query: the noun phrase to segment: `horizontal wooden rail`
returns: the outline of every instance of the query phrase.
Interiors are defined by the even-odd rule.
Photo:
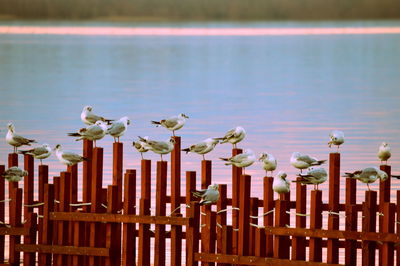
[[[138,215],[126,215],[106,213],[80,213],[58,212],[51,212],[50,215],[50,220],[61,221],[74,221],[93,222],[116,223],[135,223],[146,224],[183,225],[187,225],[191,218],[181,217],[150,216]]]
[[[18,244],[16,247],[16,251],[25,252],[30,252],[49,253],[58,254],[73,255],[96,256],[108,257],[110,254],[109,248],[103,248],[83,247],[67,246],[45,245],[37,245]]]
[[[195,261],[208,262],[227,263],[231,264],[242,265],[275,265],[279,266],[280,265],[284,266],[289,265],[300,265],[315,266],[323,265],[326,266],[333,265],[337,266],[342,264],[331,264],[316,262],[302,261],[296,260],[278,259],[263,257],[248,256],[244,256],[221,254],[197,253],[196,252],[195,257]]]
[[[395,234],[385,233],[364,232],[348,231],[331,230],[313,229],[295,228],[277,227],[265,227],[266,234],[270,234],[286,236],[300,236],[304,237],[327,238],[337,239],[358,240],[369,241],[392,242],[396,243],[400,242],[400,236]]]
[[[0,235],[12,235],[16,236],[23,235],[29,235],[30,231],[29,228],[21,227],[0,227]]]

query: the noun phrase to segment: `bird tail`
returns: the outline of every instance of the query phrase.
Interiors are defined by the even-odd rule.
[[[186,154],[190,152],[190,148],[184,148],[186,149],[182,149],[181,151],[185,151],[186,153]]]
[[[29,152],[29,150],[19,150],[18,153],[21,154],[25,154]]]
[[[314,165],[314,166],[323,164],[328,160],[318,160],[320,161],[317,161],[314,163],[311,164]]]
[[[105,122],[108,124],[106,125],[111,125],[114,120],[115,122],[115,119],[104,119],[104,123]]]
[[[23,172],[23,176],[28,176],[28,171],[24,170]]]
[[[224,161],[229,161],[229,159],[228,158],[224,158],[220,157],[219,159],[223,160]]]
[[[400,179],[400,175],[392,175],[392,177],[399,179]]]
[[[68,136],[76,137],[80,137],[81,135],[78,133],[68,133]]]
[[[198,198],[202,197],[203,193],[202,193],[198,191],[194,191],[190,192],[192,193],[194,197]]]
[[[151,123],[157,126],[160,126],[162,124],[158,121],[151,121]]]
[[[147,143],[147,139],[144,138],[140,136],[138,136],[139,140],[145,143]]]
[[[82,157],[83,161],[90,161],[90,158],[84,157]]]
[[[352,173],[345,172],[345,173],[343,177],[347,177],[352,178],[354,177],[354,174]]]
[[[333,143],[334,142],[330,141],[329,140],[328,145],[330,149],[331,147],[333,144]]]

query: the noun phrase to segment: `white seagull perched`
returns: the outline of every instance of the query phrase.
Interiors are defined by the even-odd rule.
[[[244,169],[244,175],[245,173],[245,168],[251,165],[256,161],[256,157],[254,153],[251,149],[246,149],[243,154],[238,154],[232,157],[228,158],[220,158],[221,160],[226,161],[225,165],[233,165],[237,167],[240,167]]]
[[[2,177],[6,179],[10,182],[17,182],[21,180],[22,180],[23,177],[28,175],[28,171],[23,170],[15,166],[8,168],[3,174],[2,172]]]
[[[68,166],[72,166],[80,162],[85,161],[88,159],[73,152],[63,151],[60,144],[57,144],[55,148],[57,158],[61,163],[66,165]]]
[[[381,161],[381,164],[384,161],[386,161],[386,165],[388,160],[391,156],[391,149],[387,142],[383,142],[380,146],[378,152],[378,157]]]
[[[353,173],[345,173],[344,177],[353,178],[354,178],[362,182],[367,184],[368,190],[370,190],[369,184],[374,182],[379,178],[383,181],[385,181],[388,177],[387,173],[383,171],[376,167],[367,167],[366,169],[354,171]]]
[[[147,152],[150,149],[146,143],[140,140],[136,141],[132,141],[134,142],[132,144],[137,151],[140,152],[142,159],[144,159],[143,157],[143,153]],[[149,138],[150,137],[147,136],[143,137],[143,139],[148,140]]]
[[[110,127],[108,128],[107,133],[113,137],[114,137],[114,142],[118,142],[120,141],[120,137],[123,136],[127,129],[127,126],[130,125],[130,121],[128,117],[126,115],[118,120],[112,123]]]
[[[74,133],[68,133],[68,136],[77,137],[79,137],[75,140],[78,141],[84,139],[90,140],[94,141],[94,145],[96,148],[96,140],[100,140],[101,139],[105,136],[107,131],[107,127],[106,123],[100,120],[95,123],[95,124],[87,126],[86,128],[81,128],[78,132]]]
[[[47,158],[51,155],[52,151],[50,146],[46,143],[42,144],[44,145],[28,150],[19,151],[20,154],[25,154],[32,155],[35,159],[39,159],[42,166],[42,160]]]
[[[261,161],[263,165],[263,169],[266,171],[266,175],[268,175],[268,171],[271,171],[271,176],[273,172],[276,169],[277,165],[277,161],[273,155],[268,153],[263,153],[265,152],[261,153],[260,158],[259,156],[259,161]]]
[[[236,127],[231,129],[221,138],[217,138],[215,139],[221,140],[221,144],[228,142],[232,144],[233,144],[233,148],[234,148],[238,147],[235,145],[242,140],[243,140],[246,135],[246,132],[243,127],[239,126]]]
[[[286,193],[290,192],[290,184],[286,179],[287,175],[285,172],[281,171],[280,170],[275,178],[274,178],[272,187],[273,191],[277,192],[279,194]]]
[[[329,134],[330,140],[328,143],[329,148],[331,148],[332,145],[336,145],[337,147],[337,151],[339,150],[339,146],[344,143],[344,133],[342,131],[336,130],[334,130]]]
[[[219,140],[212,138],[208,138],[204,140],[203,141],[196,144],[192,145],[188,148],[184,149],[181,150],[187,152],[185,153],[193,152],[199,154],[203,156],[203,160],[205,160],[204,154],[206,154],[214,149],[215,147],[219,142]]]
[[[14,147],[14,153],[18,152],[17,151],[17,147],[19,147],[23,145],[27,145],[30,146],[32,142],[33,143],[36,143],[36,141],[32,139],[28,139],[19,135],[16,134],[15,128],[13,124],[12,123],[8,123],[7,128],[8,126],[8,131],[6,135],[6,139],[7,143]]]
[[[175,140],[172,136],[169,141],[159,141],[148,139],[143,138],[139,136],[139,140],[143,142],[147,145],[149,149],[155,153],[160,154],[161,158],[161,161],[163,161],[162,155],[170,153],[174,148]]]
[[[218,184],[213,184],[215,185],[209,185],[207,189],[192,191],[192,193],[195,197],[200,198],[201,198],[201,201],[198,203],[201,205],[209,205],[214,203],[218,201],[219,199],[219,195]]]
[[[321,167],[311,167],[308,169],[306,174],[301,174],[297,175],[303,179],[291,181],[294,182],[299,182],[302,184],[312,184],[314,185],[314,189],[318,190],[318,185],[325,182],[327,179],[327,173],[325,169]]]
[[[173,132],[173,136],[175,136],[175,131],[178,130],[183,127],[186,122],[186,119],[190,118],[186,115],[182,113],[177,116],[173,116],[169,118],[158,121],[151,121],[151,123],[156,125],[158,126],[162,126],[169,130]]]
[[[107,119],[103,117],[96,115],[92,112],[93,108],[92,106],[85,106],[82,111],[81,114],[81,120],[87,125],[91,125],[95,124],[98,120],[105,122],[109,124],[111,121],[115,121],[111,119]]]
[[[298,152],[294,152],[291,157],[290,160],[291,165],[295,167],[296,168],[300,169],[300,171],[301,173],[303,169],[306,169],[312,166],[320,165],[326,162],[326,160],[318,160],[318,159],[314,157],[310,157],[309,155],[302,154]]]

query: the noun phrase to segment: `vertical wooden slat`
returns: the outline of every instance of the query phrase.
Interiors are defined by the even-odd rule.
[[[136,265],[136,224],[123,224],[123,228],[122,263],[123,266],[131,266]],[[136,170],[127,170],[125,175],[124,186],[124,214],[129,215],[136,214]]]
[[[208,241],[205,240],[208,239],[209,234],[208,228],[211,226],[206,222],[210,220],[206,217],[211,214],[211,205],[204,205],[202,206],[201,207],[201,212],[207,214],[202,216],[201,217],[201,224],[206,226],[201,226],[201,251],[204,252],[209,249],[208,245]],[[201,163],[201,189],[207,189],[209,185],[211,185],[212,166],[212,162],[208,160],[202,160]],[[206,263],[202,263],[203,266]]]
[[[255,248],[256,242],[256,230],[257,228],[253,226],[250,226],[249,243],[249,255],[255,255],[255,251],[256,247]],[[252,197],[250,200],[250,215],[256,217],[254,216],[258,216],[258,198]],[[259,225],[258,224],[258,218],[250,218],[250,223]]]
[[[285,259],[289,259],[289,255],[290,246],[289,237],[285,236],[275,236],[274,241],[274,257],[276,258]],[[286,213],[287,209],[288,201],[280,199],[276,201],[275,210],[275,227],[285,227],[288,221],[288,214]]]
[[[76,163],[75,165],[67,167],[67,172],[71,173],[69,188],[69,194],[70,192],[69,198],[69,202],[72,203],[77,203],[78,197],[78,166]],[[75,223],[73,222],[69,222],[68,225],[68,239],[67,241],[68,245],[72,246],[74,242],[74,240],[76,233],[74,232],[75,228]],[[69,205],[67,211],[72,212],[74,212],[77,208],[78,207],[71,206]],[[68,256],[68,265],[72,265],[73,256]],[[79,225],[78,228],[79,230]]]
[[[216,213],[212,211],[209,211],[205,217],[206,219],[206,224],[205,222],[207,228],[206,232],[209,234],[202,239],[202,243],[205,242],[204,249],[205,250],[201,252],[212,254],[215,253],[216,243]],[[207,263],[201,263],[208,266],[212,266],[216,264],[215,263],[209,262]],[[202,236],[203,238],[203,233]]]
[[[274,199],[273,200],[274,194],[272,193],[274,193],[272,189],[273,179],[272,177],[266,177],[268,176],[264,177],[263,190],[263,195],[264,213],[271,212],[270,213],[266,215],[264,215],[264,226],[273,226],[274,222],[274,213],[269,211],[273,210],[275,206]],[[266,235],[266,257],[273,257],[273,235]]]
[[[18,154],[16,153],[10,153],[12,154],[8,154],[8,168],[10,168],[14,166],[17,166],[18,168]],[[18,182],[8,182],[9,184],[9,191],[13,190],[11,189],[14,188],[18,188]]]
[[[139,235],[138,264],[140,266],[145,266],[150,265],[150,225],[148,224],[140,224],[139,227]],[[142,199],[144,198],[140,199],[140,215],[150,215],[150,199]]]
[[[0,221],[5,222],[5,201],[4,203],[5,197],[5,180],[4,178],[0,178]],[[0,263],[3,263],[4,261],[5,241],[5,239],[4,235],[0,235]],[[5,170],[5,165],[0,165],[0,175],[1,177]]]
[[[156,216],[166,216],[166,198],[167,176],[167,161],[157,161],[157,168],[156,175],[157,173],[156,182]],[[154,256],[154,266],[160,266],[165,265],[166,256],[165,252],[166,252],[165,227],[165,225],[156,225],[155,228]]]
[[[123,174],[123,143],[119,142],[118,143],[114,142],[113,145],[113,174],[112,172],[113,177],[112,184],[117,186],[118,188],[118,208],[122,208],[122,190],[123,186],[122,182],[123,182],[122,178]]]
[[[91,195],[91,213],[99,213],[103,212],[101,205],[102,201],[102,193],[103,165],[103,148],[99,147],[95,147],[93,151],[91,187],[92,190]],[[90,223],[90,236],[89,243],[90,247],[101,247],[102,239],[102,235],[101,227],[99,223]],[[89,258],[89,266],[98,266],[101,260],[99,257],[91,256]]]
[[[310,219],[310,229],[322,229],[322,190],[311,190]],[[309,243],[309,260],[315,262],[322,262],[322,238],[310,238]]]
[[[266,250],[265,246],[266,240],[266,233],[264,228],[256,228],[255,241],[255,256],[261,257],[265,257]]]
[[[11,201],[10,200],[9,218],[10,226],[13,227],[20,227],[21,225],[22,207],[22,193],[23,193],[22,189],[18,188],[12,188],[10,195]],[[21,236],[10,236],[9,245],[9,264],[15,266],[20,265],[20,252],[15,251],[15,245],[20,244],[21,238]]]
[[[384,181],[383,181],[379,179],[379,212],[383,213],[384,203],[389,202],[390,202],[390,198],[391,178],[391,166],[387,165],[381,165],[379,169],[387,173],[389,178],[388,178]],[[379,251],[379,265],[383,265],[383,254],[382,245],[378,245]],[[383,232],[383,230],[384,216],[379,216],[379,232]]]
[[[340,180],[340,153],[330,153],[329,158],[329,210],[333,212],[339,212]],[[337,264],[339,261],[339,243],[338,239],[328,239],[327,244],[327,263]],[[328,216],[328,230],[339,230],[339,216],[332,214]]]
[[[28,220],[27,221],[24,225],[25,228],[29,229],[29,235],[24,236],[24,244],[34,245],[36,244],[37,220],[37,215],[36,213],[28,212],[28,213],[27,217],[23,217]],[[24,262],[24,266],[32,266],[36,265],[36,253],[32,252],[30,253],[25,251],[23,256]]]
[[[171,210],[174,210],[180,206],[180,200],[181,190],[180,192],[181,180],[181,137],[177,136],[174,136],[175,142],[174,149],[171,153]],[[177,226],[173,225],[175,226],[171,226],[171,265],[182,265],[182,226]],[[179,209],[172,214],[175,216],[181,214]]]
[[[239,224],[238,255],[245,256],[249,256],[249,250],[248,239],[250,231],[250,216],[249,218],[250,212],[250,204],[249,206],[250,198],[251,180],[251,176],[247,175],[243,175],[240,179],[240,197],[239,201],[240,207]]]
[[[385,202],[384,204],[383,211],[383,222],[382,227],[383,225],[382,232],[385,233],[394,233],[395,215],[395,204],[393,204],[389,202]],[[380,265],[390,266],[394,265],[394,243],[390,242],[384,242],[382,245],[382,264]]]
[[[54,211],[54,185],[52,184],[45,184],[44,187],[44,191],[43,200],[45,204],[44,203],[43,214],[43,229],[44,227],[42,238],[42,244],[49,245],[53,244],[52,243],[53,222],[49,218],[49,213],[53,211]],[[41,253],[39,253],[39,265],[44,266],[50,266],[52,261],[52,255],[48,253],[47,254]]]
[[[24,157],[24,170],[28,171],[28,175],[24,177],[24,188],[23,192],[24,198],[24,204],[29,205],[33,204],[34,186],[34,159],[32,155],[25,154]],[[33,212],[33,208],[25,207],[24,208],[24,219],[29,216],[27,214]]]
[[[217,253],[222,253],[223,251],[223,241],[222,227],[226,225],[227,223],[227,212],[225,211],[218,214],[218,211],[225,210],[227,207],[227,185],[225,184],[220,184],[219,187],[220,200],[217,203]],[[221,266],[226,264],[220,264],[221,263],[217,264]]]
[[[191,266],[197,266],[198,262],[194,259],[195,253],[199,252],[199,241],[200,233],[199,235],[200,219],[200,208],[198,202],[193,202],[190,204],[189,213],[190,220],[188,228],[187,229],[186,241],[188,242],[187,261],[186,265]]]
[[[60,177],[55,176],[54,178],[53,176],[54,192],[54,210],[55,212],[59,211],[60,192]],[[56,244],[58,240],[58,223],[59,222],[55,221],[53,223],[53,233],[52,242]],[[55,255],[54,259],[56,257]]]
[[[142,161],[141,159],[141,198],[144,199],[151,199],[151,160],[147,160],[143,159]]]
[[[38,172],[39,183],[38,192],[38,200],[40,203],[44,202],[44,188],[46,183],[47,185],[49,181],[48,178],[48,165],[39,165]],[[39,219],[38,222],[38,243],[42,245],[43,229],[43,219]],[[39,206],[38,209],[38,214],[42,217],[43,213],[44,206]]]
[[[239,204],[240,186],[240,180],[242,173],[242,169],[232,165],[232,208],[239,208],[240,202]],[[234,209],[232,211],[232,224],[233,228],[232,245],[232,253],[234,254],[238,254],[238,239],[239,237],[237,229],[239,228],[239,211]],[[239,149],[235,148],[233,149],[232,150],[232,156],[234,156],[243,152],[242,149]]]
[[[346,221],[345,230],[348,231],[357,231],[357,219],[358,215],[357,211],[357,207],[355,204],[351,204],[347,205],[346,203]],[[353,265],[357,265],[357,240],[346,240],[345,245],[345,264],[350,266]]]
[[[120,223],[106,223],[106,248],[109,248],[110,254],[111,255],[105,258],[105,266],[112,266],[120,265],[121,261],[121,243],[120,241],[121,237],[121,233]],[[120,204],[122,200],[119,199],[119,189],[118,185],[108,185],[108,190],[107,209],[107,213],[111,213],[116,214],[120,208]]]
[[[376,232],[376,222],[377,200],[377,191],[365,191],[365,201],[363,204],[363,215],[362,232]],[[376,242],[372,241],[363,241],[362,248],[362,266],[371,265],[375,265],[375,256]]]
[[[84,203],[90,202],[91,200],[92,184],[92,175],[93,153],[93,141],[92,141],[85,139],[83,141],[83,156],[88,159],[82,163],[82,172],[82,199]],[[84,206],[83,209],[86,212],[90,212],[91,208],[90,206]],[[87,233],[85,237],[86,238],[85,242],[89,245],[89,237],[88,239],[89,234]]]
[[[187,171],[186,174],[186,197],[185,201],[187,206],[186,211],[186,216],[189,217],[190,213],[189,209],[187,208],[190,206],[191,202],[196,200],[192,192],[196,190],[196,172],[194,171]],[[188,255],[189,246],[190,242],[186,241],[186,259]]]
[[[60,177],[60,197],[59,212],[68,212],[70,209],[70,195],[71,187],[70,189],[71,179],[71,172],[61,172]],[[57,245],[68,245],[69,227],[69,222],[65,221],[60,221],[62,222],[58,222],[58,238]],[[68,257],[67,255],[61,255],[57,256],[56,263],[58,265],[67,265]]]
[[[306,237],[292,237],[292,260],[306,260]],[[299,181],[296,185],[296,213],[302,214],[306,214],[307,202],[306,194],[307,192],[307,186],[302,185]],[[306,228],[306,216],[296,215],[296,228]],[[297,180],[301,180],[302,178],[298,176]]]
[[[83,222],[74,222],[72,223],[73,227],[73,235],[72,242],[73,246],[78,247],[86,246],[85,245],[85,230],[84,232],[85,227],[85,223]],[[75,266],[85,265],[85,257],[83,256],[74,255],[73,257],[72,255],[72,265]]]
[[[397,190],[396,205],[396,232],[399,237],[400,234],[400,190]],[[396,245],[396,265],[400,265],[400,245]]]

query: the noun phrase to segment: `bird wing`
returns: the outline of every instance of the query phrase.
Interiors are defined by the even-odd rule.
[[[167,127],[170,128],[175,127],[178,123],[178,121],[179,123],[178,118],[170,118],[168,119],[162,120],[161,123],[162,124]]]
[[[308,155],[302,155],[297,158],[299,160],[307,163],[310,164],[316,160]]]
[[[74,162],[79,161],[80,161],[84,158],[83,157],[77,154],[70,152],[63,152],[62,157],[64,159],[68,161]]]
[[[196,152],[201,152],[207,148],[208,147],[206,143],[202,142],[203,143],[199,143],[191,146],[190,149],[192,151],[198,153]]]
[[[222,138],[226,138],[224,139],[229,138],[230,138],[235,135],[235,129],[230,129],[232,130],[227,131],[224,137]]]
[[[148,143],[153,149],[158,150],[165,150],[169,148],[169,147],[168,143],[159,141],[151,141]]]
[[[103,121],[104,121],[104,118],[96,115],[94,114],[87,114],[86,119],[87,120],[93,124],[100,120]]]
[[[247,159],[248,155],[246,154],[240,154],[236,155],[230,158],[229,161],[236,163],[239,163],[246,159]]]
[[[103,134],[103,130],[100,126],[96,125],[93,125],[88,127],[85,133],[85,135],[89,135],[94,136]]]
[[[13,139],[15,142],[23,144],[29,144],[30,140],[26,138],[19,135],[14,134]]]
[[[48,150],[44,147],[38,147],[36,148],[29,151],[29,152],[33,153],[36,157],[37,156],[48,153]]]
[[[124,130],[125,130],[125,125],[123,123],[119,122],[116,122],[112,124],[111,127],[108,128],[107,133],[111,135],[115,134],[119,134],[120,133]]]

